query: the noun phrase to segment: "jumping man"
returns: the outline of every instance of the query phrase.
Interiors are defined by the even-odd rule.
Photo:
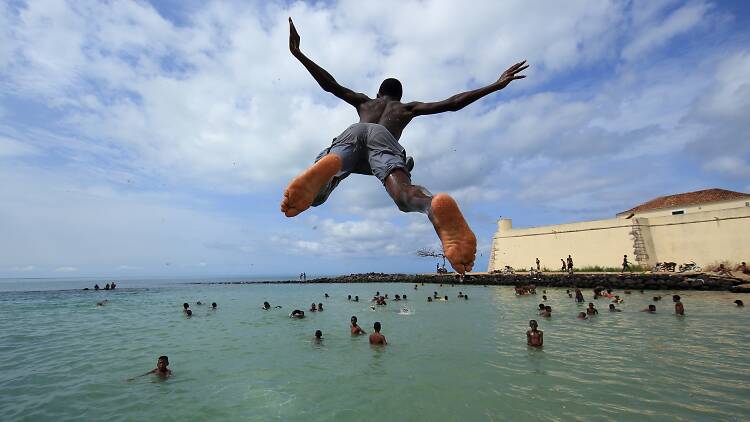
[[[512,81],[526,76],[518,74],[529,66],[524,61],[517,63],[504,72],[497,81],[485,87],[455,95],[445,100],[431,103],[417,102],[401,103],[402,87],[398,80],[390,78],[383,81],[374,99],[340,85],[330,74],[307,57],[300,50],[300,37],[289,17],[290,32],[289,47],[292,55],[300,61],[324,90],[329,92],[353,106],[357,111],[360,122],[349,127],[333,141],[332,145],[321,152],[312,166],[290,182],[284,194],[280,209],[288,217],[294,217],[312,206],[321,205],[340,182],[352,173],[377,176],[400,210],[404,212],[420,212],[426,214],[432,223],[441,241],[446,256],[455,270],[461,274],[471,270],[474,264],[476,248],[476,239],[455,202],[448,194],[433,195],[424,187],[412,184],[410,172],[413,166],[412,160],[407,158],[404,148],[398,142],[403,130],[414,117],[459,110],[487,95],[505,88]]]

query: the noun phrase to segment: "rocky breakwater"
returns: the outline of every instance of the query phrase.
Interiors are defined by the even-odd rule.
[[[627,274],[597,273],[576,273],[570,274],[549,273],[540,275],[518,274],[473,274],[465,276],[462,284],[479,285],[498,285],[517,286],[533,284],[537,286],[570,288],[574,287],[585,288],[601,287],[614,289],[683,290],[710,290],[744,292],[750,292],[750,285],[746,288],[739,287],[743,280],[702,273],[680,274],[659,273]],[[409,283],[413,284],[430,283],[455,284],[462,283],[456,274],[445,274],[437,275],[368,273],[366,274],[355,274],[333,277],[326,277],[309,280],[303,283]]]

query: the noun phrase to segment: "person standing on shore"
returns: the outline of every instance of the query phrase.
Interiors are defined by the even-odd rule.
[[[540,261],[538,257],[536,259],[536,267],[537,271],[540,271]]]
[[[564,272],[565,272],[567,267],[566,266],[565,260],[563,259],[561,259],[561,271]]]
[[[568,273],[573,273],[573,261],[571,255],[569,254],[567,258],[567,269]]]
[[[627,269],[627,271],[632,272],[632,271],[630,268],[630,267],[627,256],[625,253],[623,260],[622,267],[622,271],[620,271],[624,273]]]
[[[374,333],[369,336],[369,343],[372,345],[388,345],[385,336],[380,333],[381,327],[381,322],[374,322]]]

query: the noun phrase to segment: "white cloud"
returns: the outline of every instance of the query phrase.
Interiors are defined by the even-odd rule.
[[[78,271],[78,268],[77,267],[69,266],[62,266],[55,269],[55,272],[74,272]]]
[[[26,272],[33,271],[37,268],[33,265],[27,265],[25,266],[19,266],[11,267],[10,270],[14,272]]]
[[[623,49],[622,57],[627,60],[634,60],[654,49],[664,45],[673,38],[686,32],[703,21],[711,8],[709,4],[702,2],[692,2],[681,7],[673,12],[664,20],[660,22],[649,21],[644,25],[639,28],[638,35]]]
[[[720,173],[724,173],[733,176],[747,178],[745,177],[750,177],[750,165],[741,158],[734,156],[725,156],[712,159],[703,166],[706,170],[719,172]]]

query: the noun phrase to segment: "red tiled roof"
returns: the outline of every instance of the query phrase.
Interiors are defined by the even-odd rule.
[[[750,194],[714,188],[705,190],[658,197],[628,210],[622,212],[617,215],[634,213],[661,209],[716,202],[728,201],[740,199],[750,198]]]

